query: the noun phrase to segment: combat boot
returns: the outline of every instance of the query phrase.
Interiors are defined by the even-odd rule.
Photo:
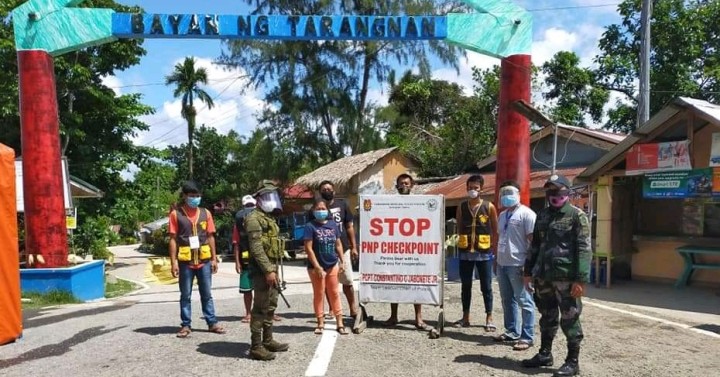
[[[579,366],[579,352],[580,348],[579,344],[568,344],[568,354],[564,364],[554,373],[553,377],[575,376],[578,375],[580,371]]]
[[[249,354],[251,358],[255,360],[268,361],[275,359],[275,354],[267,349],[262,345],[261,339],[262,335],[258,332],[253,332],[251,336],[251,348]]]
[[[284,352],[289,350],[289,344],[285,343],[281,343],[274,340],[273,337],[272,326],[263,326],[263,344],[264,348],[272,352]]]
[[[546,366],[552,366],[554,363],[554,359],[551,352],[552,348],[552,344],[553,338],[547,335],[543,334],[541,337],[541,346],[539,352],[535,356],[530,359],[526,359],[522,361],[522,366],[528,368],[536,368]]]

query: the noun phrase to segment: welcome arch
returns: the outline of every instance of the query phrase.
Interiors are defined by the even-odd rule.
[[[379,16],[251,15],[179,14],[140,14],[118,13],[111,9],[73,8],[84,0],[30,0],[12,11],[12,17],[18,58],[23,172],[23,186],[25,197],[26,248],[30,254],[41,254],[45,261],[44,267],[61,267],[67,264],[67,240],[63,199],[62,176],[56,166],[60,156],[59,122],[53,63],[53,57],[83,48],[111,42],[121,38],[243,39],[274,40],[444,40],[470,50],[501,59],[501,82],[497,142],[497,185],[510,178],[520,183],[522,203],[529,203],[529,122],[511,108],[515,100],[530,100],[530,54],[532,30],[532,16],[526,11],[508,0],[464,0],[479,13],[415,16]]]

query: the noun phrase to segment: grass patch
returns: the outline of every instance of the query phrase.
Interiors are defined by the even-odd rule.
[[[139,288],[139,286],[135,284],[125,280],[120,279],[116,279],[116,282],[111,284],[106,281],[105,288],[105,298],[113,298],[122,296],[127,294]]]
[[[81,301],[77,299],[68,291],[57,290],[46,293],[27,292],[22,294],[22,299],[28,299],[31,301],[22,301],[22,309],[33,309],[51,306],[71,304],[76,303],[80,303]]]

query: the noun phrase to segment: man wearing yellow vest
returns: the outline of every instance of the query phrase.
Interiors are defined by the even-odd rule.
[[[187,181],[182,188],[182,196],[183,204],[176,209],[172,210],[169,217],[169,252],[172,265],[171,269],[173,277],[179,277],[181,329],[176,336],[180,338],[187,338],[191,332],[191,298],[193,281],[196,277],[200,295],[203,315],[210,332],[224,335],[225,331],[218,323],[215,313],[211,291],[212,285],[212,274],[216,273],[218,269],[214,237],[215,227],[211,213],[206,209],[199,206],[201,201],[201,191],[198,185],[192,181]]]
[[[282,213],[282,206],[277,186],[271,180],[263,180],[254,196],[257,201],[257,208],[245,217],[244,227],[249,239],[250,263],[250,269],[253,287],[255,291],[251,313],[251,341],[250,358],[267,361],[275,359],[275,353],[287,351],[290,345],[281,343],[273,339],[273,319],[279,295],[278,266],[279,261],[284,255],[284,244],[279,235],[279,227],[273,215],[278,215]]]

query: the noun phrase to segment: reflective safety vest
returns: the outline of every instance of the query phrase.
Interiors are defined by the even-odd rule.
[[[181,208],[176,211],[176,216],[178,228],[177,234],[178,250],[178,261],[185,262],[190,262],[195,265],[209,261],[212,257],[210,246],[207,241],[208,235],[207,229],[209,214],[208,210],[204,208],[197,208],[198,214],[195,222],[186,214],[184,209]],[[197,236],[201,247],[193,249],[190,246],[190,236]]]
[[[491,248],[491,236],[489,203],[481,199],[480,205],[474,217],[467,201],[461,203],[461,215],[460,224],[458,224],[458,230],[459,235],[457,247],[462,251],[471,252],[489,253]]]

